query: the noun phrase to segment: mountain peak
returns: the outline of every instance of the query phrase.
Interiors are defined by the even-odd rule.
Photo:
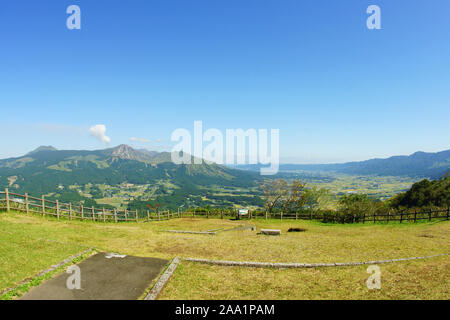
[[[133,150],[134,152],[134,149],[130,146],[126,144],[122,144],[120,145],[119,145],[113,148],[113,150],[130,150],[128,151]]]
[[[421,151],[417,151],[410,155],[410,157],[420,157],[425,156],[428,154],[425,152]]]
[[[138,152],[134,149],[128,145],[124,144],[122,144],[118,146],[111,149],[111,156],[118,157],[124,159],[129,159],[136,160],[138,157]]]
[[[51,146],[39,146],[39,147],[28,153],[27,155],[36,154],[34,153],[45,151],[57,151],[57,149],[55,147]]]

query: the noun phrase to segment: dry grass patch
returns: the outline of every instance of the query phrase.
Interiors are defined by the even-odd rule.
[[[146,223],[108,224],[100,223],[47,219],[37,216],[28,216],[12,213],[0,215],[0,224],[8,224],[7,230],[21,229],[27,235],[77,244],[132,255],[149,256],[170,259],[174,256],[211,259],[270,262],[301,262],[305,263],[363,261],[439,254],[448,252],[450,247],[450,222],[414,224],[366,225],[330,225],[306,221],[279,221],[271,220],[235,221],[215,219],[193,218]],[[165,232],[169,230],[194,230],[201,231],[238,226],[246,223],[255,225],[259,228],[282,229],[282,236],[264,236],[248,230],[222,232],[215,235],[182,234]],[[308,232],[292,233],[287,232],[290,227],[305,228]]]
[[[366,285],[366,281],[369,275],[366,271],[368,266],[340,267],[301,269],[276,269],[214,266],[183,261],[179,266],[174,275],[162,293],[159,299],[223,299],[227,300],[240,299],[382,299],[450,299],[449,290],[450,257],[440,257],[431,259],[380,265],[381,273],[381,290],[369,290]]]
[[[101,251],[114,252],[131,255],[171,259],[175,256],[240,261],[317,263],[322,262],[350,262],[432,255],[448,252],[450,247],[450,222],[407,224],[330,225],[307,221],[283,221],[269,220],[235,221],[216,219],[188,218],[146,223],[95,223],[91,221],[72,221],[15,213],[0,213],[0,289],[11,285],[87,247],[94,247]],[[195,273],[191,264],[183,263],[180,268],[193,276],[183,278],[186,283],[213,283],[212,291],[223,285],[224,290],[215,293],[222,298],[240,298],[263,297],[264,286],[274,286],[270,295],[276,297],[288,297],[289,288],[295,288],[299,293],[291,297],[333,297],[332,291],[361,290],[360,285],[349,282],[351,273],[346,273],[345,269],[332,276],[329,269],[296,271],[292,270],[281,271],[254,269],[242,269],[240,276],[238,269],[195,265],[199,269]],[[249,230],[220,232],[216,235],[181,234],[165,232],[170,229],[201,231],[235,227],[243,224],[255,225],[259,228],[282,229],[282,236],[263,236]],[[429,267],[438,272],[445,272],[448,278],[448,263],[442,266],[424,264],[415,261],[401,266],[412,266],[407,273],[418,271],[425,272]],[[397,286],[386,292],[400,297],[407,296],[404,286],[416,287],[413,282],[405,282],[406,275],[398,268],[400,274],[392,277],[392,284],[399,280],[401,291],[395,295]],[[244,279],[254,287],[247,293],[244,285],[237,291],[228,287],[233,283],[223,282],[223,277],[230,281],[235,277]],[[288,233],[288,228],[305,228],[306,232]],[[361,272],[360,280],[368,278],[364,268],[355,268]],[[383,277],[388,277],[397,271],[386,266],[388,271]],[[423,285],[422,274],[417,272],[418,284]],[[184,297],[183,290],[179,296],[171,292],[170,297]],[[438,283],[431,279],[437,290],[442,290]],[[297,282],[296,276],[304,277],[305,281]],[[209,297],[203,290],[199,295]],[[342,283],[346,290],[338,290]],[[305,294],[311,285],[310,294]],[[210,281],[201,277],[211,277]],[[387,281],[385,289],[390,287]],[[417,293],[419,298],[424,295]]]

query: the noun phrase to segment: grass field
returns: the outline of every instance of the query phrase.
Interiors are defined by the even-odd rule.
[[[1,220],[0,225],[0,290],[11,287],[21,280],[30,277],[72,255],[85,249],[82,246],[71,243],[56,242],[49,239],[47,234],[30,234],[26,225],[5,223]]]
[[[290,269],[244,268],[204,265],[188,262],[183,262],[159,298],[164,299],[223,299],[227,300],[240,299],[343,299],[450,299],[449,290],[450,261],[448,257],[441,257],[427,260],[380,265],[381,275],[381,290],[368,290],[365,283],[369,275],[366,271],[368,266],[341,267],[336,268]]]
[[[87,247],[94,247],[100,250],[132,255],[156,257],[169,259],[175,256],[245,261],[284,262],[350,262],[440,254],[450,251],[450,222],[438,222],[411,224],[397,224],[335,225],[306,221],[279,221],[271,220],[235,221],[203,218],[195,219],[188,218],[148,223],[104,224],[87,221],[68,221],[14,213],[0,213],[0,290],[10,286]],[[382,289],[370,291],[366,288],[365,281],[368,277],[365,266],[285,270],[211,266],[183,261],[160,297],[164,299],[294,299],[327,298],[356,299],[385,298],[414,299],[430,298],[449,299],[450,257],[440,257],[429,259],[381,265],[382,275]],[[164,232],[172,229],[202,231],[233,227],[242,224],[253,224],[260,228],[277,228],[282,230],[282,237],[262,236],[250,231],[230,231],[212,235],[180,234]],[[300,233],[286,233],[288,227],[303,227],[308,231]]]

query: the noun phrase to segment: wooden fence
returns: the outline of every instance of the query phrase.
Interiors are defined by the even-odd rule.
[[[421,210],[416,210],[409,212],[390,212],[381,214],[375,212],[371,214],[364,214],[352,216],[347,216],[331,211],[317,213],[303,212],[286,213],[280,212],[274,213],[250,211],[248,215],[240,219],[266,219],[289,220],[314,220],[332,223],[366,223],[370,222],[374,223],[379,222],[417,222],[421,220],[449,220],[450,216],[450,208],[445,209]],[[186,217],[217,217],[226,215],[231,216],[222,212],[215,213],[207,212],[189,212],[182,215]],[[236,217],[237,213],[230,215]]]
[[[370,222],[374,223],[379,222],[392,222],[397,221],[401,223],[406,222],[417,222],[421,220],[427,220],[429,221],[437,219],[442,220],[449,220],[450,214],[450,208],[445,209],[416,210],[407,212],[400,212],[376,213],[367,214],[363,213],[359,215],[345,215],[341,213],[329,211],[317,213],[273,213],[271,214],[265,213],[257,215],[252,213],[252,218],[264,217],[266,219],[278,219],[285,220],[283,219],[300,220],[316,220],[333,223],[365,223]]]
[[[52,201],[47,199],[43,195],[40,199],[27,194],[23,195],[10,192],[6,188],[5,191],[0,193],[0,210],[5,210],[8,212],[12,210],[28,213],[32,213],[39,214],[43,216],[53,216],[58,219],[62,218],[66,218],[70,220],[89,220],[101,222],[121,222],[158,221],[181,217],[180,212],[172,212],[168,211],[158,212],[146,212],[140,216],[137,210],[131,211],[126,209],[122,210],[90,207],[85,207],[82,205],[74,205],[71,203],[64,203],[57,201]]]
[[[90,220],[100,222],[144,222],[168,220],[175,218],[195,218],[199,217],[208,218],[218,218],[223,219],[237,216],[237,212],[225,210],[211,212],[205,211],[197,212],[195,211],[183,212],[179,210],[175,211],[170,210],[153,212],[148,211],[144,212],[133,211],[125,209],[121,210],[89,207],[56,201],[47,200],[44,196],[40,198],[33,197],[27,194],[23,195],[10,192],[6,188],[4,192],[0,191],[0,210],[5,210],[8,212],[14,210],[29,213],[39,214],[43,216],[53,216],[58,219],[62,218],[66,218],[70,220]],[[334,223],[344,223],[389,222],[397,221],[401,223],[406,222],[416,222],[422,220],[426,220],[430,221],[434,219],[445,220],[449,220],[450,212],[450,208],[445,209],[425,210],[415,210],[411,212],[394,212],[386,214],[379,214],[375,213],[368,215],[364,214],[356,216],[344,217],[339,215],[334,212],[323,212],[318,214],[308,213],[280,213],[254,212],[250,211],[245,217],[241,217],[241,219],[269,219],[292,220],[316,220]]]

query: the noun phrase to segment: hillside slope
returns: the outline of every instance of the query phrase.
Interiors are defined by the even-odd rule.
[[[51,193],[74,185],[81,186],[89,184],[104,184],[112,186],[124,183],[140,185],[148,185],[165,183],[170,184],[179,189],[187,188],[191,190],[211,185],[216,185],[234,187],[246,187],[253,186],[258,179],[258,174],[229,168],[215,164],[198,164],[176,165],[170,161],[170,153],[166,152],[161,153],[136,150],[126,145],[121,145],[114,148],[93,151],[73,150],[57,150],[51,147],[42,147],[22,157],[0,160],[0,188],[8,187],[14,192],[26,192],[37,195]]]
[[[280,171],[308,171],[312,172],[317,171],[342,173],[356,175],[398,176],[420,177],[436,179],[441,177],[450,170],[450,150],[433,153],[417,152],[408,156],[395,156],[384,159],[373,159],[357,162],[351,162],[339,164],[280,164]],[[240,166],[236,168],[254,170],[259,170],[259,166]]]

